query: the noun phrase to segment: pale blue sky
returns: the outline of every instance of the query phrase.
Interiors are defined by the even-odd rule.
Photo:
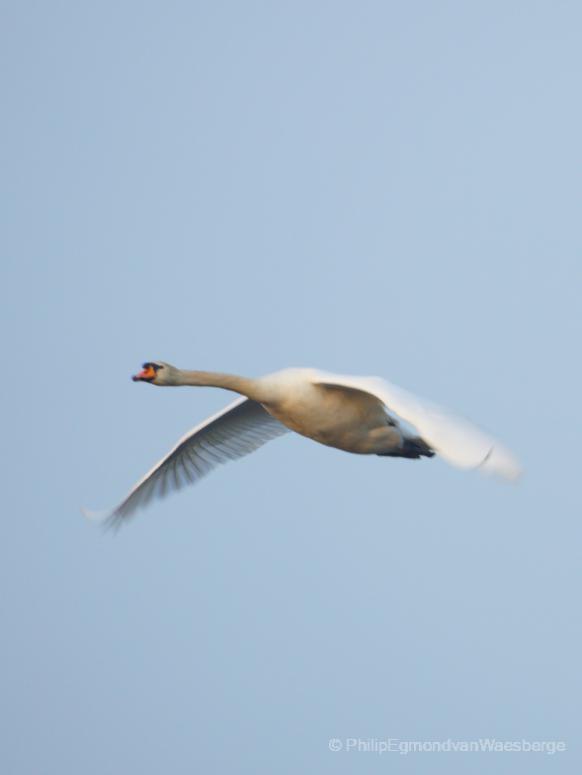
[[[577,2],[227,2],[4,2],[1,26],[3,279],[4,503],[0,547],[2,586],[1,690],[2,772],[12,775],[95,775],[225,773],[570,773],[580,768],[580,376],[580,214],[582,111],[580,99],[582,9]],[[159,357],[184,367],[258,374],[291,365],[382,376],[463,412],[503,438],[522,458],[528,474],[517,488],[449,468],[439,460],[416,462],[351,456],[296,437],[283,438],[245,460],[221,469],[195,488],[151,508],[113,539],[82,519],[79,506],[110,507],[183,432],[231,399],[216,390],[159,390],[128,380],[142,361]],[[566,740],[563,755],[330,753],[329,737]]]

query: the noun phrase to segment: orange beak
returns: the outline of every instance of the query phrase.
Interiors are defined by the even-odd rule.
[[[155,369],[150,365],[148,365],[138,374],[132,376],[132,381],[144,381],[148,382],[153,380],[156,375]]]

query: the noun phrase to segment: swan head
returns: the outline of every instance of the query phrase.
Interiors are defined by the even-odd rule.
[[[142,366],[142,371],[132,376],[132,381],[142,381],[157,385],[173,385],[177,384],[177,374],[178,370],[170,364],[160,361],[145,362]]]

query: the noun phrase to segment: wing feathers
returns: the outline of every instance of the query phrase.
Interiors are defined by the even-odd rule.
[[[215,415],[194,428],[179,441],[176,446],[139,481],[121,503],[110,514],[102,515],[86,512],[87,516],[100,517],[110,527],[117,528],[139,509],[145,506],[155,497],[161,498],[190,484],[195,483],[214,468],[222,463],[240,458],[257,449],[268,441],[286,433],[288,429],[271,415],[258,403],[245,398],[240,398]]]
[[[382,379],[374,377],[354,377],[317,372],[313,378],[316,384],[329,384],[367,391],[383,402],[388,411],[397,415],[406,422],[415,427],[419,434],[438,454],[450,463],[460,468],[477,468],[510,479],[518,479],[522,469],[515,457],[496,440],[466,420],[437,405],[423,399]]]

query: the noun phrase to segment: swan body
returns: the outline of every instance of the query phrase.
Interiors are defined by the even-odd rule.
[[[195,427],[135,485],[123,501],[105,517],[109,525],[117,527],[153,498],[195,482],[219,464],[248,454],[274,438],[293,431],[325,445],[353,453],[417,459],[437,454],[459,468],[476,468],[514,480],[521,472],[519,463],[505,447],[474,425],[450,412],[380,378],[337,375],[313,369],[289,368],[254,379],[203,371],[183,371],[161,361],[145,363],[143,371],[132,379],[162,386],[214,386],[240,393],[241,397]]]

